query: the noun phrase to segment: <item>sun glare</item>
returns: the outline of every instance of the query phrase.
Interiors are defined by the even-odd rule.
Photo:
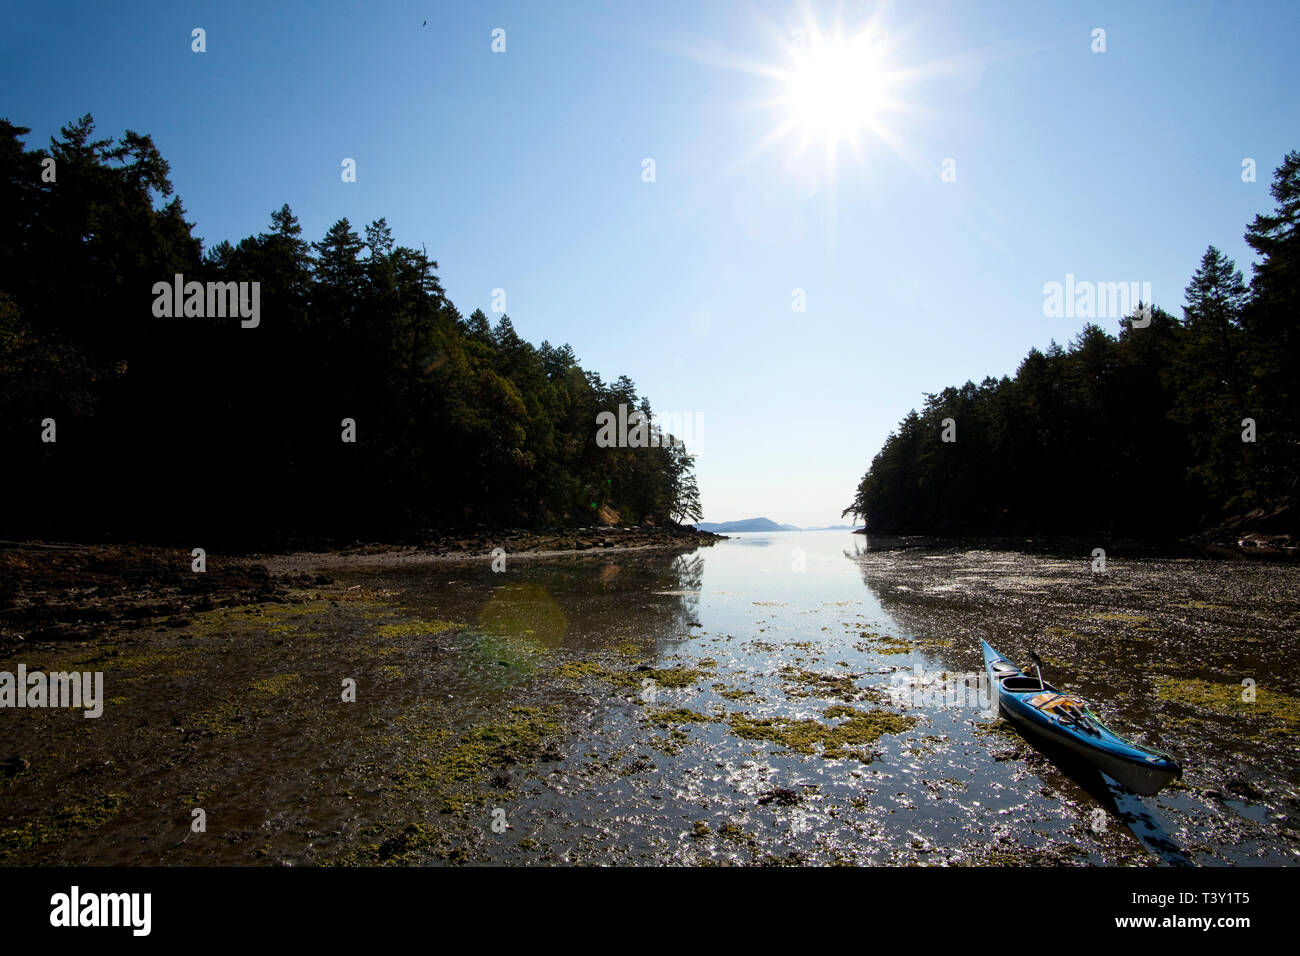
[[[792,65],[785,77],[786,91],[782,101],[789,107],[789,122],[802,133],[805,145],[820,138],[832,151],[841,141],[856,145],[859,134],[879,128],[882,113],[890,106],[889,95],[890,78],[881,61],[879,45],[866,33],[853,38],[813,36],[792,50]]]
[[[820,23],[805,2],[801,17],[783,22],[760,21],[771,41],[771,58],[698,56],[706,62],[751,74],[766,82],[759,98],[750,105],[772,120],[729,166],[731,172],[776,149],[786,172],[812,195],[823,191],[833,203],[839,164],[846,158],[869,178],[874,169],[898,159],[918,167],[929,160],[918,155],[907,140],[908,129],[925,110],[918,101],[920,84],[930,77],[980,63],[977,58],[952,58],[939,62],[917,63],[916,26],[887,26],[881,10],[849,24],[838,16],[829,24]]]

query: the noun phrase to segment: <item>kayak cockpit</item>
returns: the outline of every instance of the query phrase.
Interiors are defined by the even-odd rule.
[[[1037,678],[1018,674],[1001,680],[1001,686],[1003,690],[1014,693],[1021,693],[1037,691],[1046,691],[1055,692],[1055,688],[1051,685],[1041,681]]]

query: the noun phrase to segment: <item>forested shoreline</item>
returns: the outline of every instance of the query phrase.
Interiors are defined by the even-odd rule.
[[[205,248],[173,192],[167,164],[148,136],[129,131],[120,140],[97,138],[89,115],[63,128],[47,150],[26,148],[27,129],[0,119],[0,437],[9,486],[4,535],[170,536],[200,531],[259,542],[306,532],[316,536],[408,537],[418,529],[581,526],[608,523],[669,525],[702,517],[690,449],[667,440],[656,447],[602,447],[596,440],[599,413],[653,409],[625,375],[610,383],[580,365],[571,347],[526,343],[503,313],[493,325],[480,309],[464,318],[448,300],[427,252],[396,243],[384,218],[357,230],[343,217],[319,241],[309,243],[288,204],[273,213],[267,232]],[[243,283],[221,317],[175,314],[153,289],[174,283]],[[242,322],[233,306],[249,306],[255,291],[257,318]]]
[[[1298,533],[1300,518],[1291,503],[1300,473],[1300,395],[1296,381],[1300,358],[1300,152],[1291,151],[1277,169],[1270,190],[1277,208],[1251,221],[1244,238],[1259,257],[1248,285],[1233,261],[1210,245],[1190,282],[1182,319],[1146,302],[1121,322],[1117,338],[1089,322],[1069,345],[1030,350],[1014,375],[944,389],[907,415],[877,453],[844,514],[863,518],[870,533],[956,535],[1117,533],[1140,538],[1184,537],[1254,509],[1269,512],[1275,529]]]

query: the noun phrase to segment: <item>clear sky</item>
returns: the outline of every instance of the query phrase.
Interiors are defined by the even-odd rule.
[[[571,343],[583,365],[610,379],[627,373],[658,410],[692,415],[706,520],[762,516],[805,526],[835,523],[884,437],[927,391],[1013,372],[1029,347],[1069,341],[1085,320],[1044,316],[1045,282],[1149,282],[1155,303],[1178,313],[1186,284],[1208,244],[1218,245],[1250,275],[1243,230],[1255,213],[1273,208],[1266,188],[1285,151],[1300,147],[1300,4],[1289,2],[935,3],[520,2],[170,3],[0,3],[0,115],[31,128],[34,147],[83,112],[94,114],[100,134],[149,133],[171,164],[173,181],[206,244],[264,231],[271,211],[288,201],[313,241],[343,215],[357,227],[384,215],[400,243],[428,249],[457,308],[489,310],[498,287],[517,331],[533,342]],[[193,27],[206,30],[206,53],[191,52]],[[343,183],[340,163],[355,158],[358,181]],[[1243,159],[1257,161],[1257,182],[1242,182]],[[505,52],[492,52],[495,28],[504,30]],[[1096,320],[1115,332],[1118,316]]]

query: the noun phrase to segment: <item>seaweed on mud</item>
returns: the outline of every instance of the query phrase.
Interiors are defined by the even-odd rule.
[[[95,829],[118,816],[130,799],[124,793],[107,793],[76,804],[66,805],[56,811],[43,813],[32,819],[0,829],[0,865],[29,865],[34,862],[28,854],[48,844],[60,843],[69,838]]]
[[[750,689],[727,688],[725,684],[719,683],[714,683],[713,688],[720,697],[731,700],[735,700],[747,698],[756,698],[758,695],[754,690]]]
[[[266,631],[268,633],[283,633],[301,625],[301,619],[325,613],[330,608],[330,601],[319,597],[314,593],[296,593],[290,595],[290,603],[258,604],[247,604],[214,609],[200,613],[186,627],[182,637],[197,637],[202,638],[220,636],[234,628]]]
[[[1050,866],[1080,865],[1088,855],[1084,849],[1072,843],[1050,842],[1039,846],[1025,846],[1002,843],[994,845],[981,845],[974,848],[970,855],[953,861],[956,866],[1009,866],[1014,867],[1035,866],[1039,867]]]
[[[879,701],[882,697],[876,689],[859,687],[856,682],[859,676],[855,674],[834,674],[808,670],[787,665],[778,672],[785,682],[784,693],[788,698],[803,698],[812,697],[853,701],[868,699]]]
[[[557,666],[554,670],[555,675],[566,680],[579,680],[589,677],[609,677],[611,672],[605,665],[598,661],[592,660],[583,660],[581,661],[567,661]]]
[[[854,649],[861,653],[870,652],[882,655],[895,655],[909,653],[913,648],[913,643],[907,640],[890,635],[881,635],[876,632],[865,631],[858,634],[862,640],[854,643]]]
[[[1261,686],[1252,686],[1253,699],[1249,699],[1244,684],[1220,683],[1191,678],[1160,677],[1156,680],[1157,694],[1160,699],[1185,705],[1194,709],[1226,716],[1242,716],[1280,724],[1292,729],[1300,722],[1300,700],[1282,692]]]
[[[719,837],[748,850],[756,853],[758,846],[758,840],[756,836],[737,824],[730,822],[719,825],[718,832]]]
[[[244,694],[226,699],[190,718],[188,722],[191,727],[217,736],[231,736],[240,734],[248,730],[253,720],[264,716],[267,712],[265,705],[285,695],[301,676],[296,673],[285,673],[254,681]]]
[[[463,624],[445,620],[428,620],[420,618],[416,618],[411,620],[378,626],[375,631],[377,636],[387,639],[436,635],[449,630],[464,628]]]
[[[560,759],[556,744],[563,732],[563,726],[553,718],[554,711],[528,707],[511,707],[508,718],[472,727],[463,733],[451,747],[434,757],[424,757],[402,767],[395,774],[400,786],[406,788],[439,787],[451,784],[471,784],[485,781],[494,770],[516,764],[528,766],[539,760]]]
[[[644,665],[628,669],[616,669],[596,660],[566,662],[555,667],[553,673],[567,680],[581,680],[585,678],[601,679],[623,689],[645,686],[647,681],[652,681],[660,687],[671,689],[681,689],[695,686],[707,673],[707,669],[686,667],[654,668]]]
[[[836,760],[852,756],[867,764],[874,758],[867,748],[885,735],[902,733],[916,724],[920,719],[883,710],[864,711],[836,705],[825,713],[830,720],[843,718],[841,723],[831,724],[813,718],[753,717],[743,713],[731,715],[728,719],[731,732],[742,739],[763,740],[805,755],[820,755],[823,759]]]

